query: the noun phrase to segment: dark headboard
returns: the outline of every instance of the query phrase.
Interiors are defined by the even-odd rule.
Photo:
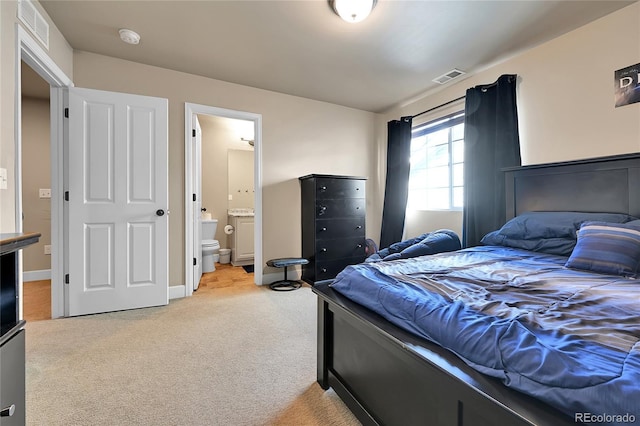
[[[640,218],[640,153],[565,162],[535,165],[504,169],[506,182],[506,219],[508,220],[519,214],[529,211],[569,211],[592,212],[624,213]]]

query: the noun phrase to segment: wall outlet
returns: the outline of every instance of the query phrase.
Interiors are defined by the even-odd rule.
[[[51,197],[51,189],[39,189],[39,198],[42,199],[50,199]]]
[[[47,255],[51,255],[51,245],[44,245],[44,254]]]
[[[228,201],[232,201],[233,200],[233,196],[232,194],[228,194]]]

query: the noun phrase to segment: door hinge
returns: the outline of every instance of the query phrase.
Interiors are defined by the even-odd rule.
[[[65,277],[65,284],[69,284],[69,274],[66,274]]]
[[[69,191],[65,191],[64,195],[64,199],[65,201],[69,201]]]
[[[193,258],[193,266],[196,266],[197,264],[197,258]]]
[[[192,137],[196,137],[196,130],[194,129],[192,129]]]
[[[69,118],[69,108],[65,108],[64,111],[64,116],[65,118]]]
[[[193,194],[193,201],[195,202],[197,199],[196,194]]]

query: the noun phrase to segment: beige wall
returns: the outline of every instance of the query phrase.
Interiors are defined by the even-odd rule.
[[[218,219],[218,224],[215,239],[219,241],[222,249],[229,247],[228,237],[224,232],[224,226],[228,224],[227,209],[233,207],[241,207],[233,205],[228,201],[230,174],[228,157],[230,153],[244,148],[251,159],[251,164],[247,166],[247,170],[235,170],[245,176],[249,175],[253,183],[253,160],[254,152],[247,143],[241,141],[234,125],[238,120],[213,116],[197,115],[202,129],[202,206],[207,209],[207,213],[211,213],[213,218]],[[251,203],[242,207],[253,207],[253,193],[250,193]]]
[[[25,232],[37,232],[42,234],[38,243],[28,247],[23,251],[24,271],[50,270],[51,266],[51,255],[44,255],[44,245],[51,245],[51,199],[39,199],[39,189],[51,189],[50,160],[50,110],[49,99],[23,98],[22,98],[22,168],[23,173],[22,188],[24,221],[23,226]]]
[[[413,115],[464,95],[467,88],[493,82],[502,74],[514,73],[519,75],[517,92],[522,159],[524,165],[570,160],[636,152],[640,151],[640,103],[614,108],[614,71],[640,62],[640,4],[636,3],[623,9],[454,84],[448,85],[438,92],[393,109],[378,119],[377,131],[379,135],[386,133],[386,122],[407,115]],[[417,212],[408,216],[407,229],[413,235],[443,226],[442,213]],[[452,214],[449,228],[461,230],[461,215]],[[456,107],[439,110],[432,118],[452,111]],[[380,144],[380,157],[386,150],[386,144]]]
[[[0,190],[0,232],[12,232],[16,230],[15,217],[15,160],[16,156],[15,147],[15,114],[16,74],[20,68],[16,63],[16,25],[19,21],[16,14],[17,10],[17,2],[13,0],[1,0],[0,5],[0,135],[0,167],[8,169],[8,190]],[[33,2],[50,25],[50,37],[48,55],[68,77],[72,79],[73,51],[39,3]]]
[[[375,114],[325,103],[229,83],[85,52],[74,52],[74,82],[75,86],[161,97],[169,99],[169,145],[170,241],[170,285],[184,285],[184,102],[192,103],[262,114],[263,256],[265,261],[272,258],[301,255],[299,176],[311,173],[341,174],[370,176],[375,174],[377,165],[374,130]],[[367,214],[367,221],[381,213],[371,208]]]

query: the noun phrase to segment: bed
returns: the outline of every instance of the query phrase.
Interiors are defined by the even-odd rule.
[[[524,247],[506,242],[492,245],[506,233],[501,229],[486,245],[457,252],[347,267],[331,284],[316,285],[313,290],[318,296],[318,346],[317,381],[325,390],[331,386],[364,425],[567,425],[581,422],[595,424],[640,424],[640,287],[632,277],[639,271],[598,269],[599,265],[580,266],[589,249],[580,242],[580,249]],[[640,216],[640,154],[505,169],[507,223],[523,224],[522,219],[536,212],[549,215],[577,212],[595,220],[582,222],[584,242],[592,229],[595,236],[605,224],[607,231],[638,232],[634,219]],[[580,318],[578,307],[596,317]],[[395,294],[401,284],[403,293]]]

